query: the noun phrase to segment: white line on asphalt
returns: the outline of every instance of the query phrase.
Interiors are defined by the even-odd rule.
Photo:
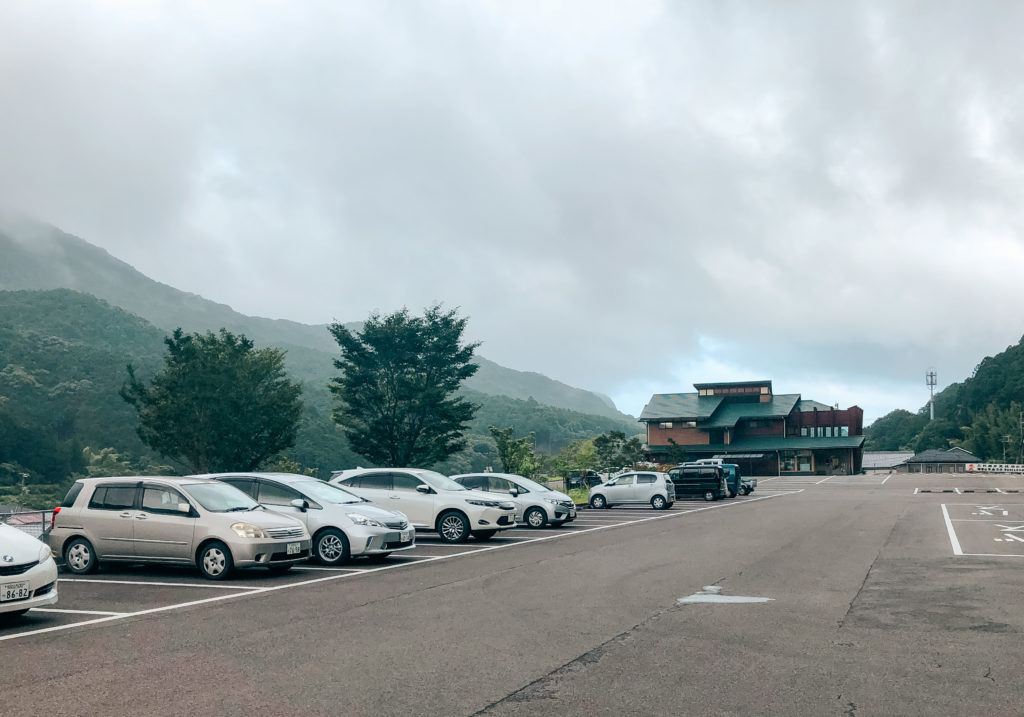
[[[999,557],[1020,558],[1024,558],[1024,554],[1014,554],[1010,553],[1004,554],[976,553],[964,553],[963,556],[972,557]]]
[[[258,590],[265,589],[262,587],[198,583],[187,583],[148,581],[125,580],[101,579],[67,578],[58,578],[59,582],[76,583],[110,584],[121,585],[132,585],[162,587],[187,587],[217,589],[228,590]]]
[[[891,473],[881,482],[881,485],[883,485],[895,474]]]
[[[31,612],[71,614],[91,615],[110,616],[121,616],[127,614],[122,612],[100,611],[51,608],[33,608]]]
[[[1003,490],[999,488],[995,488],[995,490],[999,493],[1004,493],[1004,491]]]
[[[947,529],[949,538],[953,551],[954,555],[964,555],[952,523],[947,509],[946,504],[941,504],[941,508]]]
[[[363,569],[345,568],[321,566],[294,566],[292,570],[320,571],[339,572],[339,571],[360,573],[372,570],[372,568]]]
[[[256,588],[245,588],[245,592],[239,591],[207,598],[115,615],[104,616],[67,625],[59,625],[0,636],[0,641],[65,630],[71,628],[166,612],[243,597],[253,594],[262,594],[360,576],[388,570],[400,569],[409,565],[440,561],[508,548],[521,542],[542,542],[619,527],[667,519],[695,513],[737,506],[803,492],[801,488],[790,492],[745,499],[741,502],[725,503],[682,511],[674,511],[609,526],[600,526],[510,543],[494,545],[447,555],[426,557],[419,560],[387,565],[357,573],[346,572],[285,584]],[[96,582],[115,582],[111,581],[91,581]]]
[[[958,488],[954,488],[955,493],[960,494],[962,494],[961,489]]]
[[[830,476],[814,483],[817,485],[825,482],[832,479],[831,478],[834,476]]]
[[[920,489],[919,488],[915,488],[914,491],[914,495],[916,495],[918,494]]]

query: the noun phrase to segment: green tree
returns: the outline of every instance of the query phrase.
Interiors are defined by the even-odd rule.
[[[594,438],[593,442],[598,461],[602,468],[612,468],[631,467],[636,463],[643,459],[643,444],[637,436],[627,438],[625,433],[621,431],[609,431]]]
[[[185,464],[191,472],[254,470],[294,444],[302,407],[300,385],[289,380],[284,369],[284,351],[274,348],[256,349],[252,341],[222,329],[219,333],[187,334],[178,329],[164,341],[167,349],[163,367],[148,385],[139,380],[132,365],[128,365],[128,380],[121,388],[121,397],[137,409],[140,424],[137,432],[143,442],[162,455]]]
[[[964,448],[986,461],[1003,462],[1004,448],[1007,461],[1017,461],[1021,449],[1020,426],[1021,404],[1015,401],[1006,409],[1000,409],[995,402],[990,403],[975,415],[970,425],[964,431],[966,437],[963,443]]]
[[[463,335],[467,321],[454,310],[446,311],[439,306],[427,308],[423,316],[412,316],[406,308],[385,317],[374,313],[356,333],[337,322],[328,328],[341,348],[341,357],[334,362],[341,375],[331,380],[330,388],[337,400],[333,418],[343,429],[354,451],[372,461],[387,466],[432,466],[461,451],[467,444],[465,432],[478,407],[457,394],[462,383],[477,371],[478,365],[472,362],[477,343],[463,343]]]
[[[534,450],[534,435],[531,433],[524,437],[514,438],[514,428],[499,429],[491,425],[489,430],[494,439],[504,472],[529,477],[535,473],[540,465]]]

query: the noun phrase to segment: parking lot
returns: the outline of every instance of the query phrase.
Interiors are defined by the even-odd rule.
[[[481,551],[490,552],[529,543],[554,540],[632,524],[761,500],[791,492],[787,490],[767,490],[762,493],[709,504],[701,500],[679,500],[669,510],[656,512],[647,507],[617,507],[599,512],[583,506],[576,521],[557,528],[533,529],[521,526],[501,533],[486,542],[471,540],[460,544],[443,543],[434,533],[418,533],[416,549],[394,554],[384,561],[375,563],[357,558],[344,567],[323,567],[311,564],[298,565],[285,575],[273,576],[262,570],[240,571],[238,575],[225,582],[206,581],[194,570],[175,567],[121,564],[107,564],[100,572],[81,577],[63,571],[59,580],[59,605],[34,610],[18,621],[0,621],[0,641],[49,632],[59,632],[70,628],[139,617],[321,583],[333,582],[384,571],[398,570],[419,563],[458,559]]]
[[[509,531],[489,542],[445,546],[426,533],[414,551],[379,565],[355,563],[337,571],[306,566],[282,577],[244,573],[228,583],[206,583],[194,571],[130,567],[102,570],[87,580],[61,579],[58,609],[3,628],[0,653],[13,668],[0,672],[0,687],[9,711],[61,712],[73,690],[76,714],[147,714],[179,713],[349,715],[514,715],[531,712],[565,715],[792,714],[836,715],[1019,714],[1024,692],[1017,668],[1024,660],[1024,573],[1024,499],[1022,478],[990,476],[882,476],[764,479],[752,497],[713,502],[678,502],[669,512],[640,508],[581,511],[577,523],[562,529]]]

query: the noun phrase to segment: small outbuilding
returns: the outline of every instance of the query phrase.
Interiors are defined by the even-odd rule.
[[[897,468],[898,472],[915,473],[966,473],[966,465],[970,463],[981,463],[982,461],[965,449],[958,447],[946,450],[938,449],[929,449],[915,455],[907,460]]]
[[[914,451],[865,451],[863,454],[863,460],[862,464],[863,472],[867,474],[887,472],[895,470],[905,462],[915,456]]]

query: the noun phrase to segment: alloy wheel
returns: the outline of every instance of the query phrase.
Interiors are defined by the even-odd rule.
[[[320,541],[318,549],[321,559],[327,562],[334,562],[343,554],[344,550],[341,540],[338,536],[332,534],[324,536]]]
[[[458,516],[450,515],[445,518],[441,524],[441,531],[444,537],[449,540],[455,542],[459,540],[463,537],[465,531],[465,527],[462,520]]]

